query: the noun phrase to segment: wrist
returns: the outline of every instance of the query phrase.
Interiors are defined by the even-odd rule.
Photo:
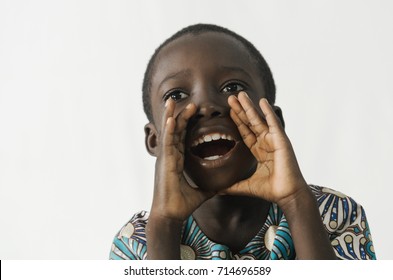
[[[157,214],[149,215],[149,219],[146,226],[147,254],[148,259],[152,260],[155,259],[180,259],[180,252],[181,236],[183,225],[183,221],[178,220],[170,218]]]
[[[294,244],[298,260],[299,259],[335,259],[336,257],[330,242],[328,233],[325,228],[320,214],[317,200],[311,189],[307,185],[300,189],[294,195],[283,201],[283,203],[279,206],[282,210],[287,220]]]
[[[149,215],[148,225],[160,225],[164,227],[177,228],[179,227],[182,228],[184,221],[183,219],[162,214],[163,213],[157,213],[152,211]]]
[[[297,185],[298,186],[296,191],[292,194],[277,201],[277,205],[282,209],[285,214],[295,211],[298,207],[303,205],[308,202],[315,203],[315,198],[311,190],[307,184],[306,182],[302,182]]]

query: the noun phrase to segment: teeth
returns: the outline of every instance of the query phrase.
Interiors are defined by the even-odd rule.
[[[223,156],[218,155],[215,155],[213,156],[205,157],[204,160],[215,160]]]
[[[217,140],[220,139],[220,134],[216,133],[217,134],[212,134],[212,136],[211,136],[213,140]]]
[[[193,141],[192,145],[193,147],[206,142],[210,142],[214,140],[224,139],[232,141],[233,140],[234,140],[232,136],[218,133],[214,133],[206,135],[205,135],[201,137],[200,138]]]
[[[212,137],[209,135],[205,135],[203,138],[204,142],[208,142],[212,141]]]

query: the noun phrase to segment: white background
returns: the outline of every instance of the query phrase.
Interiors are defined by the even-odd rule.
[[[200,22],[218,24],[229,28],[250,40],[262,53],[272,69],[277,86],[277,104],[283,108],[288,134],[293,144],[303,173],[308,182],[334,188],[355,198],[366,210],[378,259],[392,259],[393,242],[391,236],[392,171],[393,99],[393,3],[387,0],[359,1],[201,1],[95,1],[32,1],[0,0],[0,259],[107,259],[113,236],[135,211],[149,210],[153,186],[154,160],[145,152],[143,126],[147,122],[142,110],[141,87],[145,67],[155,48],[165,39],[183,27]]]

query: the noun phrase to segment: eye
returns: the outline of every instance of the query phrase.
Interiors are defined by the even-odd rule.
[[[176,102],[186,98],[189,96],[188,94],[180,90],[174,90],[168,93],[164,96],[164,101],[165,101],[170,98],[171,98]]]
[[[237,93],[243,90],[245,90],[245,87],[241,84],[237,82],[232,82],[227,84],[222,88],[222,92],[225,93],[229,94],[232,93]]]

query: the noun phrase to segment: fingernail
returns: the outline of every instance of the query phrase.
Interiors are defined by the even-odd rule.
[[[244,91],[240,92],[245,95],[245,98],[246,96],[249,100],[250,98],[246,92]]]
[[[190,109],[192,107],[192,103],[189,103],[186,107],[186,109]]]
[[[167,99],[165,103],[165,107],[167,107],[169,103],[169,100],[171,99]]]

